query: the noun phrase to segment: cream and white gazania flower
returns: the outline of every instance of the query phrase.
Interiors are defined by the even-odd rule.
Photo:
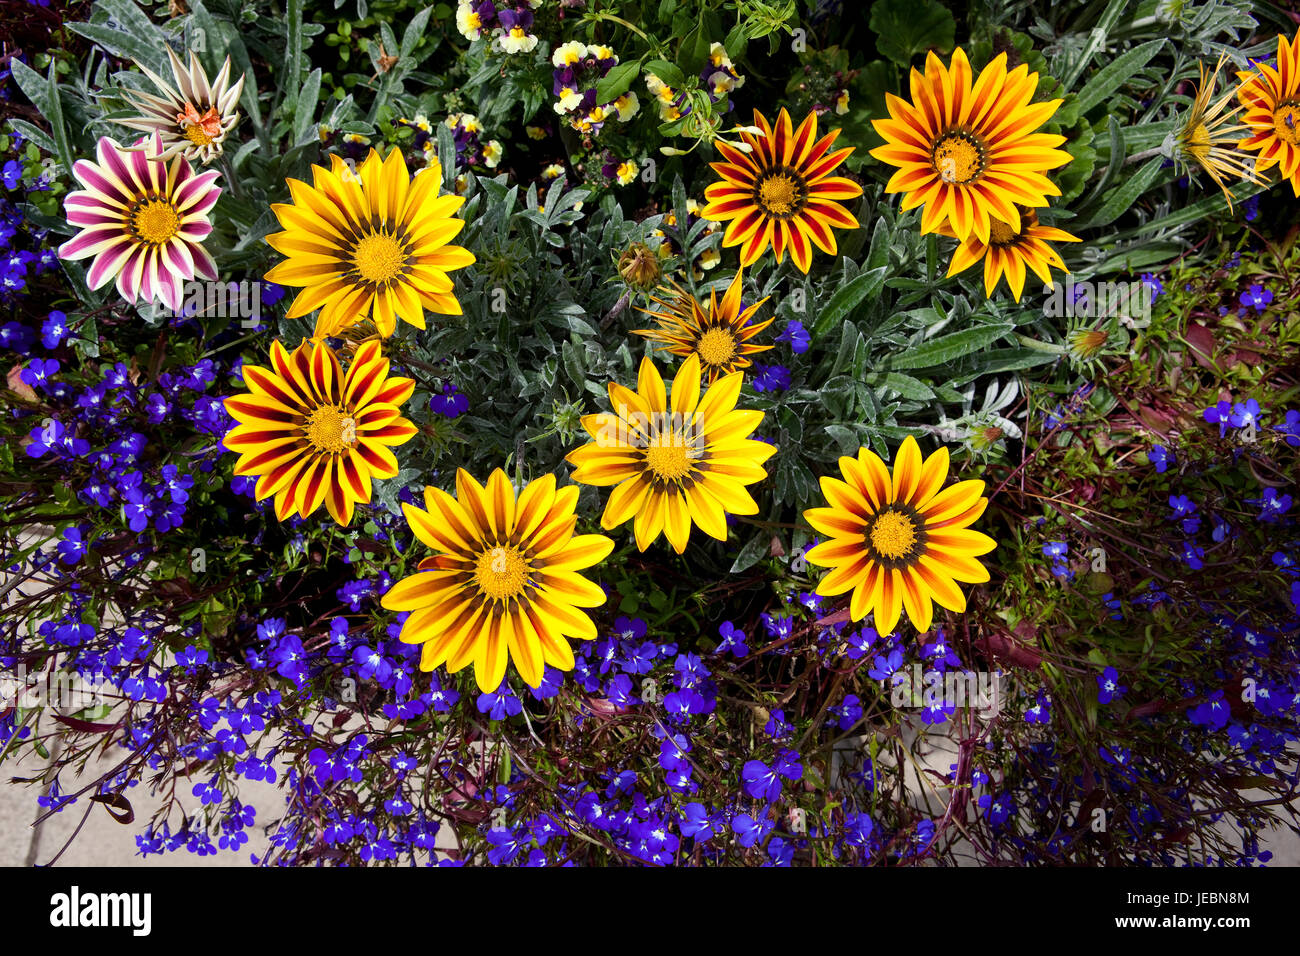
[[[208,164],[222,153],[224,140],[238,122],[239,114],[236,109],[244,83],[244,76],[230,84],[231,61],[228,56],[214,81],[210,83],[197,55],[191,50],[189,68],[168,48],[175,87],[142,65],[136,64],[151,80],[162,96],[131,90],[123,91],[126,98],[143,113],[138,117],[119,121],[122,125],[149,133],[157,132],[162,138],[164,160],[181,153],[185,158]]]
[[[71,261],[94,257],[86,279],[93,290],[116,278],[117,289],[127,302],[160,300],[173,310],[181,308],[184,283],[199,274],[210,280],[218,279],[217,265],[200,244],[213,228],[207,216],[222,190],[214,184],[219,175],[215,170],[197,175],[185,157],[177,155],[168,163],[161,160],[162,143],[158,134],[132,148],[122,148],[106,137],[98,140],[97,163],[82,159],[74,164],[73,174],[85,188],[71,192],[64,201],[67,221],[81,230],[57,250],[60,257]]]

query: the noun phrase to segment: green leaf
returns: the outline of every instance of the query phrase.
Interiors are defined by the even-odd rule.
[[[1216,191],[1211,195],[1188,205],[1169,215],[1117,233],[1111,240],[1122,240],[1190,224],[1211,215],[1221,215],[1227,212],[1227,201],[1221,192]],[[1268,182],[1236,184],[1233,194],[1234,200],[1240,202],[1267,189]]]
[[[836,323],[849,314],[863,301],[874,301],[879,295],[884,283],[887,267],[880,267],[859,275],[838,290],[827,303],[813,325],[812,333],[815,337],[821,335],[834,328]]]
[[[432,7],[426,7],[413,17],[403,34],[399,54],[399,59],[409,57],[414,51],[423,37],[433,9]]]
[[[640,72],[640,61],[636,60],[618,64],[612,68],[609,73],[598,82],[596,88],[596,103],[601,104],[610,104],[626,93]]]
[[[964,385],[983,375],[995,374],[1007,371],[1017,371],[1057,361],[1061,353],[1043,349],[1022,348],[1024,349],[995,349],[982,354],[976,361],[975,369],[954,379],[950,384],[958,386]]]
[[[47,80],[25,63],[15,58],[9,62],[13,77],[24,94],[42,116],[49,116],[52,109],[51,100],[53,88]]]
[[[679,90],[685,85],[685,79],[681,70],[674,64],[666,60],[656,59],[648,62],[645,66],[646,71],[653,74],[667,85],[675,90]]]
[[[287,40],[284,87],[287,95],[296,96],[300,88],[300,78],[302,74],[304,47],[302,28],[303,20],[303,0],[287,0],[286,39]]]
[[[687,75],[697,75],[703,68],[708,59],[711,48],[711,38],[704,17],[702,16],[695,29],[682,42],[679,49],[678,57],[682,71]]]
[[[878,372],[866,375],[863,380],[867,385],[893,390],[906,399],[928,401],[935,397],[933,390],[925,383],[913,377],[897,372]]]
[[[858,433],[854,428],[839,424],[827,424],[823,430],[835,440],[842,455],[852,456],[856,454],[861,444]]]
[[[1088,205],[1104,194],[1107,189],[1111,187],[1122,168],[1126,158],[1126,153],[1123,129],[1116,118],[1112,115],[1108,116],[1110,160],[1101,178],[1083,205]]]
[[[169,38],[149,17],[135,0],[101,0],[97,5],[103,12],[108,13],[118,33],[139,44],[139,54],[132,57],[161,76],[170,75],[169,61],[164,52]]]
[[[308,76],[303,84],[294,106],[295,116],[295,130],[294,143],[298,145],[314,135],[313,130],[316,110],[319,98],[322,74],[320,68],[316,68]]]
[[[567,373],[572,381],[581,388],[587,380],[587,374],[578,351],[571,342],[562,342],[562,358]]]
[[[1133,153],[1144,151],[1161,146],[1167,137],[1174,132],[1178,125],[1178,117],[1151,123],[1146,123],[1135,126],[1125,126],[1124,131],[1124,138],[1126,149]]]
[[[746,52],[748,44],[748,38],[746,30],[746,25],[743,21],[736,24],[727,35],[722,43],[729,57],[734,61],[743,58]]]
[[[1134,205],[1137,199],[1152,185],[1161,172],[1163,161],[1162,157],[1155,157],[1148,161],[1140,170],[1121,185],[1110,191],[1098,211],[1082,228],[1093,228],[1108,225]]]
[[[744,547],[736,558],[729,573],[740,573],[747,570],[764,557],[770,547],[770,535],[760,528]]]
[[[44,131],[26,121],[12,117],[9,121],[12,128],[23,135],[27,139],[45,152],[52,153],[56,152],[56,146],[50,136]]]
[[[73,156],[63,118],[61,102],[59,96],[54,61],[50,63],[49,77],[42,77],[20,60],[14,59],[10,61],[11,71],[20,88],[41,114],[49,121],[57,159],[70,176],[73,162]]]
[[[939,366],[976,353],[1004,336],[1013,329],[1011,323],[969,329],[936,338],[890,359],[887,364],[888,369],[924,369]]]
[[[95,318],[92,314],[85,317],[77,331],[77,337],[73,342],[74,347],[78,349],[84,357],[94,358],[99,356],[99,334]]]
[[[1110,0],[1095,27],[1087,34],[1087,41],[1078,59],[1073,62],[1070,68],[1061,79],[1063,88],[1067,90],[1072,88],[1087,67],[1094,55],[1100,50],[1104,49],[1108,39],[1109,31],[1117,24],[1131,0]]]
[[[875,0],[871,7],[870,26],[877,37],[877,48],[882,55],[903,67],[909,66],[914,56],[933,48],[943,51],[951,50],[955,43],[956,23],[952,13],[936,0]]]
[[[443,186],[445,190],[454,191],[454,185],[456,174],[456,151],[453,133],[446,123],[438,123],[436,136],[437,144],[437,151],[443,175]]]
[[[868,255],[864,268],[869,271],[878,269],[889,265],[889,242],[891,234],[889,226],[884,218],[878,219],[873,231]]]
[[[1096,72],[1078,94],[1075,105],[1081,114],[1106,101],[1133,76],[1147,65],[1167,41],[1162,37],[1141,44],[1114,59],[1107,66]]]
[[[156,49],[140,38],[102,25],[86,23],[72,23],[67,25],[72,31],[97,43],[116,57],[136,61],[159,73],[163,72]],[[170,70],[166,69],[166,75],[170,75]]]

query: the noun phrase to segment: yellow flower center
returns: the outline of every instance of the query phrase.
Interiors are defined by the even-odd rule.
[[[932,160],[934,168],[944,182],[952,184],[968,184],[979,179],[986,165],[986,151],[980,140],[971,134],[960,130],[946,133],[939,137],[933,149]]]
[[[697,342],[696,349],[701,361],[707,366],[719,367],[728,365],[735,356],[736,352],[736,336],[728,330],[715,327],[706,331]]]
[[[137,206],[129,217],[129,229],[139,241],[150,244],[159,245],[167,242],[178,234],[180,223],[180,217],[174,205],[166,200],[158,199],[147,199]]]
[[[1034,210],[1018,207],[1020,214],[1020,228],[1018,232],[1013,230],[1010,225],[994,217],[990,217],[990,235],[989,244],[993,246],[1001,246],[1014,245],[1024,239],[1031,229],[1037,226],[1039,221]]]
[[[990,223],[990,244],[995,245],[1006,245],[1012,243],[1018,238],[1018,234],[1006,223],[995,218],[991,218]]]
[[[1274,112],[1274,126],[1277,137],[1293,146],[1300,146],[1300,103],[1287,101],[1279,105]]]
[[[211,145],[215,140],[206,133],[202,124],[194,123],[182,124],[182,135],[190,142],[200,147]]]
[[[356,443],[356,421],[343,410],[333,405],[322,405],[313,410],[308,417],[306,425],[306,440],[320,453],[340,453]]]
[[[788,170],[780,170],[767,174],[758,185],[756,200],[760,208],[770,215],[782,218],[788,217],[799,211],[803,204],[806,188],[802,180]]]
[[[658,479],[669,482],[678,481],[690,473],[693,461],[690,448],[683,435],[675,431],[653,435],[645,452],[645,463],[648,470]]]
[[[475,573],[475,579],[481,592],[493,601],[502,601],[521,596],[529,580],[529,567],[527,562],[514,546],[498,545],[483,552],[478,558]]]
[[[380,284],[393,280],[402,274],[407,264],[405,246],[394,237],[384,233],[378,232],[366,235],[356,245],[353,254],[355,268],[363,280],[369,283]]]
[[[898,511],[889,510],[879,513],[873,521],[869,533],[870,542],[874,550],[886,559],[895,560],[908,556],[911,552],[917,540],[917,528],[915,522],[907,515]]]

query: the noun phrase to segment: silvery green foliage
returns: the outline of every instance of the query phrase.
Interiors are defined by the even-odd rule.
[[[1005,415],[1015,414],[1013,410],[1020,393],[1019,381],[1013,378],[1001,383],[995,378],[989,382],[978,407],[975,400],[977,392],[973,383],[964,390],[959,416],[951,418],[944,414],[933,432],[940,441],[947,443],[959,442],[972,455],[983,457],[1005,452],[1007,440],[1020,441],[1024,433],[1017,421]]]

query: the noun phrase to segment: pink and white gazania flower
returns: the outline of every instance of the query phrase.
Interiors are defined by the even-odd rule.
[[[199,275],[211,280],[219,278],[216,264],[200,244],[213,228],[207,216],[222,190],[213,184],[220,174],[216,170],[197,175],[188,161],[178,154],[168,163],[159,159],[163,147],[158,134],[127,149],[104,137],[97,142],[97,163],[82,159],[74,164],[73,174],[86,189],[70,192],[65,201],[66,219],[81,231],[58,249],[59,257],[70,260],[93,259],[88,275],[88,285],[96,290],[115,278],[118,291],[129,303],[161,301],[173,310],[180,310],[185,282]]]

